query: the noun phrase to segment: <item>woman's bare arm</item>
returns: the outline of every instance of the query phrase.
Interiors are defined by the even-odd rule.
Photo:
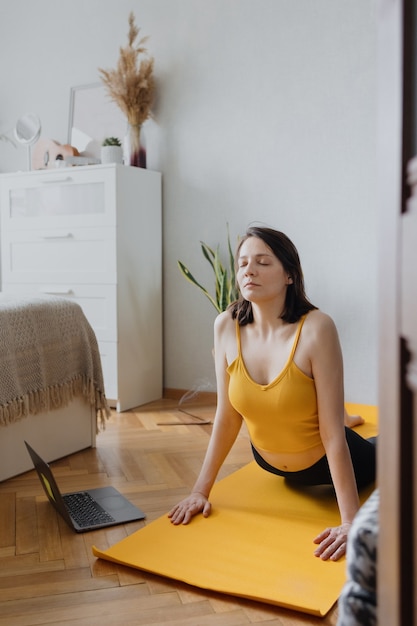
[[[221,314],[215,321],[215,364],[217,388],[217,405],[212,432],[200,473],[190,495],[177,504],[168,514],[173,524],[187,524],[193,516],[201,512],[207,517],[210,513],[211,508],[208,498],[219,471],[239,433],[242,423],[242,418],[231,406],[228,396],[228,379],[225,346],[230,339],[231,325],[230,314]]]
[[[345,554],[347,537],[351,524],[359,508],[359,498],[350,454],[346,440],[344,426],[343,360],[337,330],[331,318],[320,312],[315,312],[310,321],[308,336],[310,343],[312,369],[317,392],[320,432],[327,457],[337,498],[341,521],[340,526],[326,529],[316,538],[315,542],[319,544],[315,554],[323,559],[329,559],[336,560]]]

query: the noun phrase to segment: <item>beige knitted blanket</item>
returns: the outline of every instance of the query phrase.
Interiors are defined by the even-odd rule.
[[[53,296],[23,297],[0,293],[0,425],[6,425],[29,415],[56,409],[68,405],[74,397],[81,396],[96,410],[99,425],[103,426],[105,419],[110,413],[105,396],[100,357],[96,337],[80,306],[74,302]]]

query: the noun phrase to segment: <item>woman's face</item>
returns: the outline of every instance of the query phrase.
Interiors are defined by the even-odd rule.
[[[239,251],[237,277],[239,288],[243,297],[250,302],[258,302],[285,297],[287,287],[292,281],[282,264],[269,247],[259,237],[251,236],[243,242]]]

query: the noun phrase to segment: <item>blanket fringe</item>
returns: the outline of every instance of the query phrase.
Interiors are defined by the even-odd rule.
[[[75,397],[82,397],[95,409],[97,416],[97,432],[101,429],[105,429],[105,420],[112,414],[104,394],[97,386],[95,382],[85,376],[78,376],[75,378],[66,382],[51,386],[45,389],[40,389],[33,390],[0,406],[0,425],[5,426],[28,416],[61,408],[68,405]]]

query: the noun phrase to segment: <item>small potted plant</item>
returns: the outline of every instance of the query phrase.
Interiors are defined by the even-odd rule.
[[[116,163],[123,164],[123,152],[121,142],[117,137],[106,137],[102,143],[101,152],[101,162],[104,164],[112,163]]]

